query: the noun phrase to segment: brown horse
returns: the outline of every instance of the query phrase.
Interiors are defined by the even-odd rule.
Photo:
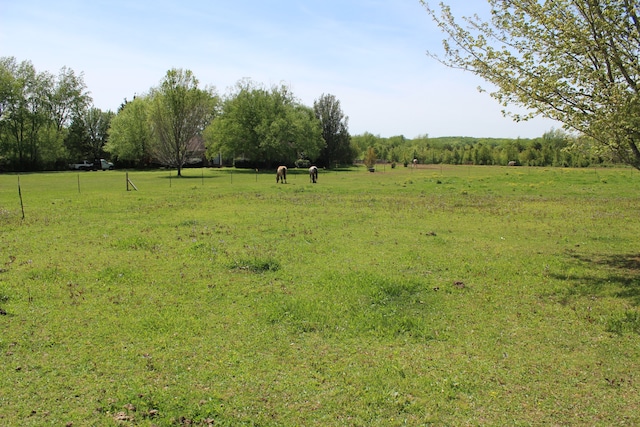
[[[309,169],[310,180],[312,183],[316,183],[317,182],[318,174],[318,168],[315,166],[311,166]]]
[[[286,183],[286,179],[287,167],[285,166],[279,166],[277,169],[276,181],[277,183],[279,182]]]

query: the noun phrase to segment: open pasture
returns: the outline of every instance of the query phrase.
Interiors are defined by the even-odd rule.
[[[187,169],[179,180],[168,171],[128,172],[138,191],[127,191],[124,171],[0,175],[0,425],[15,426],[175,426],[198,425],[232,426],[611,425],[640,425],[640,197],[640,174],[630,169],[553,169],[510,167],[446,167],[394,168],[379,165],[375,174],[359,169],[320,172],[318,184],[310,184],[307,169],[288,171],[288,184],[276,184],[274,173],[220,169]],[[24,220],[18,192],[18,178],[24,207]]]

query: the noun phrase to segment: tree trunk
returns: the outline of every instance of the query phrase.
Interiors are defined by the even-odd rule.
[[[630,140],[629,145],[631,149],[633,155],[632,164],[636,169],[640,170],[640,151],[637,146],[635,142],[636,141]]]

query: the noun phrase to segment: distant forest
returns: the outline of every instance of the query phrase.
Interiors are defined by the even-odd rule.
[[[362,158],[369,148],[373,147],[378,162],[409,164],[415,158],[420,164],[491,165],[507,165],[512,161],[517,165],[555,167],[587,167],[595,165],[601,166],[623,164],[612,152],[606,151],[587,138],[570,134],[561,130],[552,129],[539,138],[527,139],[484,138],[464,137],[446,137],[430,138],[426,135],[410,139],[400,136],[385,138],[368,133],[352,137],[352,143]]]

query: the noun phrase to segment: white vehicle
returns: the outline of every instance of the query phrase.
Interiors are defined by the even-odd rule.
[[[113,170],[114,168],[114,164],[111,162],[109,162],[104,159],[100,159],[100,165],[98,168],[98,169],[105,170]]]
[[[86,170],[84,171],[93,170],[113,170],[114,166],[112,162],[109,162],[104,159],[96,159],[97,162],[91,163],[86,160],[80,163],[70,164],[70,169],[79,170]]]
[[[86,160],[82,161],[84,162],[69,165],[71,169],[78,170],[91,170],[93,167],[93,163],[91,163]]]

